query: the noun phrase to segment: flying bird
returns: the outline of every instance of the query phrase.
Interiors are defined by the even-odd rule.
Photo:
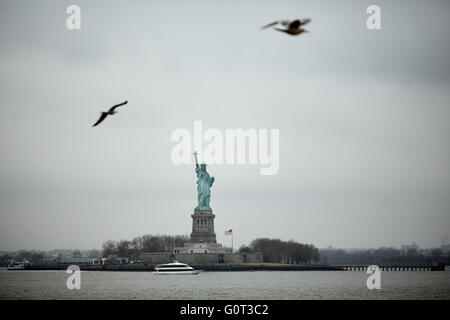
[[[126,104],[129,102],[127,101],[117,104],[111,107],[108,111],[104,112],[102,112],[100,117],[97,121],[93,126],[94,127],[101,123],[108,115],[113,115],[117,113],[117,111],[115,111],[116,108]]]
[[[276,30],[282,32],[284,32],[290,35],[298,35],[305,32],[310,32],[301,27],[307,24],[312,20],[310,19],[296,19],[296,20],[289,21],[291,20],[276,21],[262,27],[261,29],[265,29],[279,24],[283,26],[285,28],[273,28]]]

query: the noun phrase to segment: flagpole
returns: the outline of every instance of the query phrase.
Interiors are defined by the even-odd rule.
[[[232,254],[233,252],[233,240],[234,234],[234,230],[232,227],[231,231],[232,229],[232,235],[231,233],[232,237],[232,247],[231,245],[232,249]]]

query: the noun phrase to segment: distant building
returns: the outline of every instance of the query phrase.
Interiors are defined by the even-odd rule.
[[[419,249],[419,245],[418,245],[414,242],[410,245],[401,245],[401,250],[404,251],[414,250],[418,251]]]
[[[66,266],[73,265],[79,265],[77,266],[84,265],[96,265],[100,264],[100,260],[96,258],[61,258],[59,262],[57,263],[60,265],[68,265]]]
[[[445,254],[449,254],[450,252],[450,244],[442,244],[441,247],[442,253]]]
[[[111,255],[109,256],[100,260],[102,260],[102,264],[128,264],[130,261],[130,259],[128,258],[121,257],[117,255]]]

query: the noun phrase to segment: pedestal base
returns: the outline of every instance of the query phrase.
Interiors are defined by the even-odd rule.
[[[190,242],[193,243],[216,244],[216,235],[214,231],[214,220],[215,216],[212,212],[212,210],[194,210],[194,214],[191,216],[193,220],[191,238]]]

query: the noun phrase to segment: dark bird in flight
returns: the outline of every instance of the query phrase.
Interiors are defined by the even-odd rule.
[[[101,123],[108,115],[113,115],[117,113],[117,111],[115,111],[116,108],[126,104],[129,102],[127,101],[126,101],[119,104],[117,104],[113,106],[106,112],[102,112],[100,117],[97,121],[93,126],[94,127]]]
[[[306,30],[301,27],[307,24],[312,20],[310,19],[295,19],[297,20],[289,21],[291,20],[276,21],[262,27],[261,29],[265,29],[279,24],[283,26],[285,28],[273,28],[276,30],[282,32],[284,32],[290,35],[298,35],[305,32],[310,32]]]

